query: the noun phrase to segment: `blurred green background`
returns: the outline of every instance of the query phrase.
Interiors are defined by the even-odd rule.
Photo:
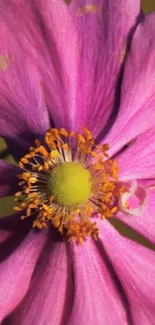
[[[155,0],[143,0],[141,1],[142,5],[142,8],[145,14],[147,14],[153,11],[154,9],[155,11]]]
[[[9,198],[6,198],[0,199],[0,217],[10,215],[8,214],[12,214],[14,204],[13,199],[8,197]],[[155,10],[155,0],[143,0],[142,3],[142,8],[145,14],[147,14]],[[10,162],[13,162],[13,160],[11,156],[10,155],[8,156],[6,150],[6,146],[4,141],[0,137],[0,149],[1,155],[2,157],[2,153],[4,159]],[[147,246],[150,246],[145,240],[136,235],[136,240]],[[130,232],[122,228],[122,232],[126,233],[128,237],[135,237],[134,233],[133,232],[129,233]],[[7,157],[5,157],[6,155],[7,155]]]

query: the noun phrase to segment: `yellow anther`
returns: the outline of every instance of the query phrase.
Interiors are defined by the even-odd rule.
[[[50,158],[55,159],[53,158],[57,158],[59,154],[57,150],[52,150],[50,153]]]
[[[37,178],[33,177],[30,177],[29,180],[30,183],[36,183],[37,182]]]

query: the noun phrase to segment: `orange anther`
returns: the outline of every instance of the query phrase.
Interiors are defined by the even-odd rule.
[[[50,202],[51,204],[54,200],[54,196],[52,196],[54,195],[50,196]]]
[[[21,162],[25,164],[28,164],[29,162],[29,160],[24,157],[24,158],[21,159]]]
[[[74,136],[75,132],[71,131],[70,133],[69,131],[69,138],[72,138]]]
[[[40,140],[36,139],[35,140],[35,144],[38,146],[42,145],[41,144]]]
[[[85,143],[85,139],[82,135],[77,133],[76,136],[78,143]]]
[[[24,169],[24,164],[20,161],[19,163],[19,167],[22,169]]]
[[[26,210],[26,215],[29,216],[30,216],[31,212],[31,209],[28,207]]]
[[[21,211],[23,209],[20,207],[14,207],[14,210],[17,211]]]
[[[69,148],[68,143],[67,145],[66,143],[62,145],[62,148],[67,151],[69,150]]]
[[[22,192],[16,192],[15,195],[15,197],[18,197],[22,195]]]
[[[63,128],[62,127],[59,131],[60,134],[66,137],[68,137],[68,132]]]

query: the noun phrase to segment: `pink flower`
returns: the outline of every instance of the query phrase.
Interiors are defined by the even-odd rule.
[[[155,243],[155,192],[154,188],[155,180],[155,61],[154,57],[155,43],[155,14],[144,17],[140,14],[140,0],[94,0],[90,3],[86,0],[45,0],[0,0],[0,136],[4,137],[13,156],[18,160],[28,152],[36,137],[42,140],[47,129],[51,127],[64,128],[70,131],[80,132],[84,125],[92,132],[98,144],[108,143],[110,147],[109,153],[111,158],[115,158],[120,168],[119,181],[126,184],[128,189],[120,198],[120,211],[114,214],[114,218],[129,226],[147,239],[147,243]],[[121,235],[112,225],[109,219],[97,220],[99,231],[98,241],[88,238],[82,246],[74,242],[70,243],[57,236],[57,231],[53,229],[34,231],[31,218],[20,220],[20,213],[0,220],[0,322],[5,325],[126,325],[153,325],[155,317],[155,255],[152,250]],[[1,160],[0,165],[0,197],[11,195],[16,191],[18,168]],[[138,210],[128,209],[126,204],[129,197],[135,195],[139,200]]]

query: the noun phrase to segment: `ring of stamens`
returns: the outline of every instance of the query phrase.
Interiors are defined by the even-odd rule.
[[[119,184],[118,177],[118,166],[116,161],[109,159],[107,152],[109,146],[106,144],[100,146],[95,145],[93,137],[90,131],[86,128],[83,129],[83,134],[68,132],[64,128],[58,129],[52,128],[45,133],[45,145],[42,145],[39,140],[35,141],[36,147],[31,147],[29,153],[23,157],[19,163],[20,168],[25,170],[18,176],[20,180],[19,185],[22,189],[15,194],[15,201],[19,202],[15,210],[24,212],[22,219],[28,217],[37,216],[33,222],[33,226],[41,229],[46,228],[52,223],[54,227],[58,229],[61,234],[69,239],[73,239],[82,244],[85,237],[90,236],[96,240],[98,236],[99,231],[94,220],[94,216],[98,216],[100,219],[111,218],[118,209],[119,198],[125,187]],[[89,171],[91,178],[91,190],[88,199],[84,202],[78,202],[78,204],[67,204],[58,202],[52,192],[52,188],[49,189],[49,185],[51,174],[57,167],[67,163],[78,164],[84,169]]]

